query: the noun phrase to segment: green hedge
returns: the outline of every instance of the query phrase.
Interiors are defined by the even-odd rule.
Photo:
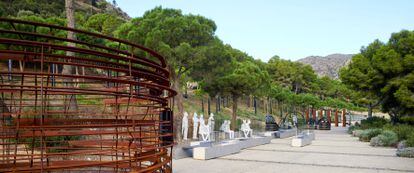
[[[414,133],[414,126],[412,126],[404,124],[400,124],[396,125],[387,124],[384,128],[385,130],[389,130],[393,131],[397,134],[398,138],[399,141],[406,140],[409,138],[407,137]]]
[[[406,145],[409,147],[414,147],[414,132],[413,132],[409,135],[408,136],[406,141]]]
[[[400,118],[399,122],[402,124],[414,125],[414,116],[405,116],[401,118]]]
[[[389,123],[389,121],[384,118],[378,117],[372,117],[362,120],[361,121],[360,127],[363,129],[380,128],[384,128],[382,127]]]

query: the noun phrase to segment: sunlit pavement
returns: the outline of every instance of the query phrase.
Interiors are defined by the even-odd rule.
[[[196,160],[189,158],[177,160],[173,160],[173,167],[174,173],[198,173],[211,172],[252,173],[256,172],[261,173],[271,172],[296,173],[314,173],[332,172],[336,173],[365,172],[373,173],[382,172],[414,172],[414,159],[410,158],[402,158],[395,156],[396,149],[392,148],[372,147],[367,143],[362,142],[346,133],[346,128],[336,127],[329,131],[315,131],[317,139],[313,141],[311,145],[299,148],[290,146],[291,139],[273,139],[271,144],[263,145],[243,150],[240,153],[205,161]]]

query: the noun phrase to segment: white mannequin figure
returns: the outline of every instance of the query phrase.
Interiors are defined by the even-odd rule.
[[[250,136],[253,137],[253,129],[250,128],[251,121],[249,118],[247,122],[247,127],[249,128],[250,132]]]
[[[184,112],[184,115],[182,121],[182,129],[183,139],[186,140],[187,140],[188,132],[188,113],[186,112]]]
[[[202,114],[200,114],[199,119],[200,127],[202,122],[203,124],[205,122],[204,117],[204,115]]]
[[[193,137],[191,138],[196,139],[197,139],[198,133],[199,120],[197,116],[197,114],[198,113],[194,112],[193,119]]]
[[[249,137],[249,133],[251,138],[252,137],[252,133],[253,131],[250,127],[250,125],[251,121],[249,120],[243,120],[243,124],[241,126],[241,130],[243,133],[246,139],[247,138]]]
[[[224,120],[222,124],[223,125],[221,125],[219,130],[223,132],[225,132],[225,129],[227,125],[227,120]]]
[[[230,129],[230,124],[231,124],[230,120],[226,120],[224,121],[222,127],[223,125],[223,129],[222,131],[229,134],[229,139],[234,139],[234,131]]]
[[[214,133],[214,128],[215,124],[214,115],[213,113],[210,113],[210,116],[208,120],[208,125],[210,129],[210,133]]]
[[[199,119],[200,123],[199,133],[201,136],[203,141],[205,142],[210,140],[210,128],[207,124],[206,126],[203,116],[203,114],[201,114]]]
[[[296,115],[293,115],[293,118],[292,118],[294,126],[297,127],[298,121],[298,119]]]

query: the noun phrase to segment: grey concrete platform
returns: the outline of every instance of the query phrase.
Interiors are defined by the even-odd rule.
[[[191,158],[186,158],[173,161],[173,167],[174,173],[190,173],[194,172],[201,173],[218,173],[222,172],[243,173],[253,173],[257,172],[264,173],[282,172],[287,173],[347,173],[352,172],[365,173],[391,173],[414,172],[414,158],[401,158],[395,156],[396,149],[392,148],[376,147],[369,146],[369,143],[364,143],[346,133],[346,128],[337,128],[333,127],[331,131],[315,131],[316,137],[312,144],[305,147],[290,147],[291,138],[279,139],[272,139],[270,144],[262,145],[242,150],[238,153],[209,160],[195,160]]]
[[[292,128],[294,129],[283,129],[276,132],[276,138],[288,138],[293,136],[296,135],[296,128]]]
[[[193,150],[193,158],[195,159],[202,160],[206,160],[219,157],[228,155],[240,152],[241,148],[240,143],[241,145],[241,143],[235,140],[233,141],[227,141],[222,143],[218,145],[214,145],[210,147],[195,147]]]
[[[267,137],[255,136],[251,138],[239,138],[232,140],[223,141],[219,143],[207,142],[198,141],[190,142],[190,144],[184,145],[180,145],[173,147],[173,159],[181,159],[189,157],[193,157],[195,159],[206,160],[227,155],[239,152],[240,150],[253,147],[260,145],[269,144],[273,137]]]
[[[264,136],[269,137],[275,137],[276,139],[278,131],[267,131],[263,133]]]
[[[239,144],[241,149],[244,149],[254,147],[260,145],[269,144],[273,138],[274,137],[259,137],[255,136],[252,138],[243,138],[237,140],[241,141],[237,144]]]
[[[308,145],[310,145],[312,141],[312,136],[306,135],[301,135],[293,137],[291,142],[291,146],[296,147],[302,147]]]

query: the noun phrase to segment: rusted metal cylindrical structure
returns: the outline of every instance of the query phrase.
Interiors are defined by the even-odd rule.
[[[98,34],[60,26],[4,18],[0,18],[0,160],[0,172],[171,172],[171,148],[173,144],[172,112],[169,107],[171,98],[176,94],[170,87],[169,75],[164,58],[150,49],[125,41]],[[73,31],[78,39],[75,40],[65,38],[68,31]],[[71,47],[69,43],[74,43],[77,47]],[[73,52],[70,57],[66,52]]]

